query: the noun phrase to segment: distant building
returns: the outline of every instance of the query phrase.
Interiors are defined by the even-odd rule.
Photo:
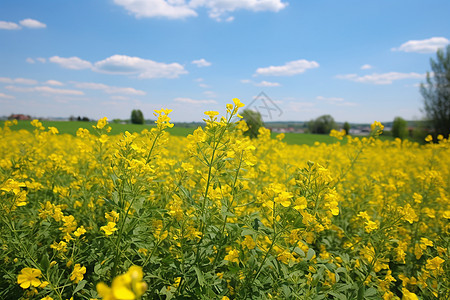
[[[23,121],[32,120],[31,116],[22,114],[11,114],[8,118],[9,120],[13,120],[15,119],[19,121]]]

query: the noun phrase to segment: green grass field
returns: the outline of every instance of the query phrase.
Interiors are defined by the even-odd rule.
[[[94,122],[65,121],[42,121],[43,126],[47,128],[50,127],[56,127],[60,134],[70,134],[75,135],[78,128],[84,128],[89,130],[92,132],[92,127],[98,123]],[[114,135],[124,133],[122,132],[128,131],[132,133],[135,132],[141,132],[142,130],[150,128],[154,126],[148,125],[124,124],[110,123],[111,129],[112,127],[110,134]],[[178,127],[174,126],[174,127],[168,130],[172,135],[181,136],[186,136],[191,133],[196,129],[194,128]],[[16,130],[24,129],[31,131],[35,128],[30,124],[30,121],[19,121],[17,125],[10,128]],[[0,126],[4,127],[3,126],[3,122],[0,122]]]
[[[310,145],[314,145],[315,142],[325,143],[327,144],[336,142],[336,138],[327,135],[317,134],[286,133],[285,133],[285,138],[282,140],[288,144],[304,145],[302,144]],[[63,121],[42,121],[44,127],[56,127],[61,134],[70,134],[75,135],[78,128],[85,128],[91,130],[93,125],[96,125],[96,122]],[[122,124],[110,123],[112,129],[110,134],[120,134],[126,131],[132,132],[140,132],[146,128],[151,128],[151,125]],[[197,128],[193,127],[181,127],[176,125],[172,128],[168,129],[169,133],[176,136],[186,136],[191,133]],[[18,130],[23,129],[31,131],[35,128],[30,123],[30,121],[19,121],[18,124],[12,127],[13,130]],[[379,137],[384,140],[387,139],[392,139],[392,137],[386,136]],[[272,133],[274,139],[277,133]],[[3,126],[3,122],[0,122],[0,126]]]

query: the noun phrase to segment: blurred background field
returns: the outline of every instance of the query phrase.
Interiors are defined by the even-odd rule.
[[[296,133],[284,133],[283,141],[291,145],[314,145],[316,142],[328,144],[336,142],[336,138],[330,136],[326,134]],[[46,128],[51,127],[56,127],[60,134],[68,134],[75,135],[78,128],[84,128],[92,131],[92,127],[97,123],[95,122],[63,121],[41,121]],[[110,135],[115,135],[123,133],[128,130],[130,133],[137,132],[141,132],[142,130],[151,128],[153,125],[128,124],[110,123],[111,129]],[[167,131],[171,134],[177,136],[183,136],[185,137],[193,132],[198,126],[179,126],[176,125],[172,128],[168,128]],[[29,121],[18,121],[17,125],[11,127],[12,130],[17,130],[24,129],[32,132],[34,128]],[[380,140],[393,140],[393,136],[384,135],[380,136]],[[280,133],[272,133],[272,138],[274,138]],[[1,121],[0,126],[3,127],[3,121]],[[345,139],[341,141],[345,144]]]

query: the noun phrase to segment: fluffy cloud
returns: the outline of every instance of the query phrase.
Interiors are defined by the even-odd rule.
[[[290,76],[302,73],[309,69],[320,67],[318,63],[314,61],[310,61],[302,59],[300,60],[288,62],[284,65],[280,66],[271,66],[263,68],[257,68],[255,75],[278,76]]]
[[[318,96],[317,95],[316,100],[327,102],[329,104],[335,105],[338,106],[354,106],[358,105],[356,103],[344,101],[344,98],[338,97],[328,97]]]
[[[13,22],[1,21],[0,22],[0,29],[9,30],[14,30],[21,29],[21,27],[17,24]]]
[[[12,91],[17,92],[31,93],[36,92],[52,94],[63,95],[83,95],[85,94],[81,91],[77,90],[65,89],[58,89],[46,86],[28,87],[26,87],[6,86],[5,88]]]
[[[206,67],[211,66],[211,63],[202,58],[202,59],[192,61],[192,65],[193,64],[197,65],[197,67]]]
[[[47,26],[47,25],[39,21],[32,19],[29,18],[27,19],[22,20],[18,23],[24,27],[35,29],[46,28]]]
[[[420,74],[412,72],[408,73],[391,72],[382,74],[374,73],[369,75],[361,76],[356,75],[358,74],[353,74],[337,75],[336,78],[341,79],[349,80],[357,82],[377,84],[379,85],[388,84],[392,84],[394,80],[411,79],[421,79],[425,78],[425,74]]]
[[[191,0],[189,5],[195,8],[206,7],[208,10],[209,17],[221,21],[222,17],[228,13],[233,12],[239,10],[247,10],[256,12],[263,11],[268,11],[277,12],[285,8],[289,4],[284,3],[280,0]],[[231,21],[234,19],[229,17],[225,21]]]
[[[92,68],[92,64],[88,61],[83,60],[77,57],[73,57],[65,58],[57,56],[49,57],[49,61],[53,63],[59,64],[61,67],[69,69],[78,70],[87,69]]]
[[[182,65],[178,63],[171,63],[167,64],[137,57],[132,57],[124,55],[113,55],[103,60],[96,62],[93,64],[90,62],[77,57],[71,57],[67,58],[55,56],[49,58],[50,62],[58,64],[64,68],[76,70],[89,69],[96,72],[120,75],[135,75],[141,78],[178,78],[180,75],[188,73]]]
[[[360,69],[362,70],[366,70],[371,69],[374,67],[368,64],[363,64],[365,65],[362,65]]]
[[[213,100],[197,100],[189,98],[183,97],[179,97],[174,99],[174,102],[182,103],[193,104],[197,105],[198,104],[217,104],[217,101]]]
[[[264,87],[277,87],[281,86],[280,83],[274,82],[262,81],[258,83],[255,83],[255,86]]]
[[[449,44],[450,42],[447,38],[441,37],[433,37],[429,39],[419,40],[411,40],[401,45],[400,47],[390,49],[393,51],[413,52],[422,53],[434,53],[440,48],[442,48]]]
[[[19,25],[13,22],[1,21],[0,22],[0,29],[11,30],[17,30],[22,28],[21,26],[33,29],[46,28],[46,24],[43,23],[33,19],[28,18],[28,19],[21,20]]]
[[[268,11],[277,12],[285,8],[288,4],[279,0],[192,0],[188,2],[184,0],[114,0],[114,3],[123,7],[129,12],[138,18],[145,17],[162,17],[170,19],[183,19],[189,17],[196,17],[198,14],[196,10],[206,8],[210,17],[218,21],[222,21],[225,17],[225,21],[231,21],[235,18],[231,16],[226,17],[226,14],[239,10],[247,10],[256,12],[261,11]]]
[[[13,99],[16,97],[2,93],[0,93],[0,98],[7,99]]]
[[[95,63],[93,70],[99,72],[111,74],[136,75],[140,78],[176,78],[180,75],[188,73],[183,66],[177,63],[171,63],[169,64],[157,62],[150,60],[122,55],[114,55],[106,59]]]
[[[64,84],[58,81],[54,80],[49,80],[44,83],[48,85],[59,86],[63,86]]]
[[[336,97],[329,97],[317,96],[316,99],[320,101],[332,102],[334,103],[339,102],[343,102],[344,100],[344,98]]]
[[[34,85],[38,83],[36,80],[24,78],[16,78],[14,79],[6,77],[0,77],[0,81],[1,83],[16,84],[21,84]]]
[[[203,94],[208,97],[210,98],[214,98],[218,96],[217,95],[215,92],[211,91],[204,91]]]
[[[239,82],[246,84],[253,84],[254,86],[263,87],[277,87],[281,86],[281,84],[276,82],[260,81],[262,82],[255,82],[251,80],[247,79],[244,79]]]
[[[134,15],[138,18],[147,17],[162,17],[170,19],[183,19],[189,17],[193,17],[198,16],[196,12],[186,4],[184,0],[167,0],[169,1],[161,0],[114,0],[114,3],[123,7],[129,12]]]
[[[115,94],[136,95],[146,95],[146,92],[141,90],[137,90],[133,88],[129,87],[119,87],[111,86],[104,84],[100,83],[82,82],[73,82],[74,86],[77,88],[82,89],[101,90],[108,94]]]

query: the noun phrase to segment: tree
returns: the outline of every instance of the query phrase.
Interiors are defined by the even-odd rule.
[[[343,129],[345,130],[346,135],[348,135],[350,130],[350,124],[347,122],[346,121],[343,125]]]
[[[259,112],[247,109],[245,109],[241,114],[249,129],[243,133],[247,136],[248,136],[253,139],[257,137],[258,135],[259,128],[263,126],[264,125],[263,123],[261,114]]]
[[[313,120],[311,120],[308,124],[309,129],[311,133],[325,134],[329,134],[331,130],[332,129],[336,129],[337,127],[333,117],[330,115],[323,115]]]
[[[392,130],[392,134],[394,138],[399,138],[403,140],[407,135],[408,134],[407,127],[407,123],[404,119],[400,117],[396,117],[393,122]]]
[[[141,110],[133,110],[131,114],[131,123],[134,124],[144,124],[144,118],[143,114]]]
[[[427,72],[426,80],[426,84],[421,83],[420,90],[424,100],[424,110],[433,127],[436,134],[444,134],[446,137],[450,132],[450,45],[448,45],[445,54],[443,49],[439,49],[437,52],[437,60],[430,59],[431,68],[433,73]]]

